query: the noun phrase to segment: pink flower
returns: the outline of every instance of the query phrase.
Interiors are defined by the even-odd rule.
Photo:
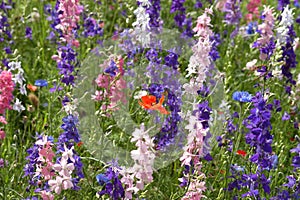
[[[3,140],[6,136],[6,135],[4,131],[0,129],[0,140]]]
[[[0,122],[4,124],[8,124],[7,123],[6,119],[2,116],[0,116]]]
[[[70,175],[74,169],[75,167],[74,168],[74,163],[67,163],[67,160],[63,157],[62,157],[59,164],[57,163],[53,165],[53,169],[58,172],[59,172],[60,175],[66,177],[70,177]]]
[[[43,190],[41,191],[40,191],[42,199],[45,200],[54,200],[54,195],[49,192],[48,192],[44,190]]]
[[[50,187],[50,190],[55,192],[56,194],[60,194],[62,190],[66,190],[71,188],[74,187],[74,186],[70,178],[68,177],[63,177],[57,176],[55,180],[49,180],[48,183]]]
[[[79,42],[76,38],[75,40],[75,36],[72,31],[77,29],[77,23],[79,22],[80,18],[80,14],[83,10],[83,7],[79,5],[79,0],[61,0],[59,6],[59,10],[61,14],[59,14],[60,24],[56,26],[56,28],[62,30],[64,38],[61,38],[62,40],[67,42],[67,43],[77,47],[79,47]]]
[[[75,159],[73,158],[73,154],[74,146],[73,146],[69,149],[67,148],[65,144],[64,145],[64,150],[66,150],[62,153],[62,157],[67,161],[69,159],[74,163],[75,163]]]
[[[15,85],[12,79],[12,73],[4,70],[0,74],[0,114],[4,114],[6,109],[12,109],[11,105],[10,104],[13,99],[13,94],[12,94]]]

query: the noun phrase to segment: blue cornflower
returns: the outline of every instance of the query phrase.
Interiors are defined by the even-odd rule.
[[[251,102],[252,98],[252,95],[247,92],[243,91],[238,91],[234,92],[232,96],[233,100],[243,102]]]
[[[101,185],[105,184],[110,182],[110,179],[104,174],[98,174],[96,177],[98,183]]]
[[[36,80],[34,84],[35,86],[44,87],[48,86],[48,82],[46,80],[40,79],[38,80]]]

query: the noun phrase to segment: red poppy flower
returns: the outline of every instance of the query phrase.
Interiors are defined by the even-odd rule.
[[[246,152],[242,150],[238,150],[237,153],[237,154],[242,156],[245,157],[247,153]]]
[[[161,99],[160,97],[159,103],[156,103],[156,97],[152,95],[141,96],[141,101],[138,101],[139,104],[145,109],[152,110],[156,110],[163,114],[169,114],[169,112],[162,106],[164,99],[164,95],[162,95]]]

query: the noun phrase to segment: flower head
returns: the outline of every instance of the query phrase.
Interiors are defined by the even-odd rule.
[[[232,96],[233,100],[243,102],[251,102],[252,96],[252,95],[247,92],[243,91],[238,91],[234,92]]]
[[[47,87],[48,86],[48,82],[46,80],[40,79],[38,80],[36,80],[34,84],[35,86],[42,87]]]

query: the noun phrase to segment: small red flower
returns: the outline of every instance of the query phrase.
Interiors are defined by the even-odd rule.
[[[81,141],[77,143],[77,146],[80,147],[83,145],[83,142]]]
[[[246,152],[242,150],[238,150],[237,153],[237,154],[242,156],[244,157],[248,154]]]

